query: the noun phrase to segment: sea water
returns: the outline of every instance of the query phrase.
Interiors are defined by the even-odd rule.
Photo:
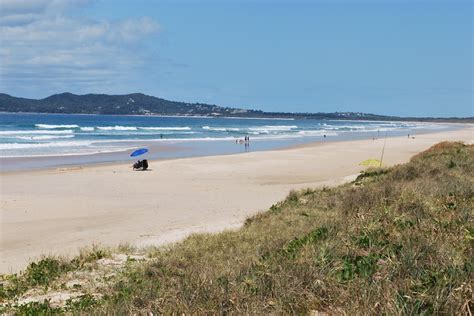
[[[374,138],[421,133],[452,128],[448,125],[410,122],[345,121],[301,119],[254,119],[203,117],[122,116],[114,115],[76,115],[54,114],[22,114],[0,113],[0,158],[82,156],[102,154],[103,160],[94,157],[91,162],[122,160],[129,157],[125,153],[136,148],[149,146],[158,148],[162,147],[167,149],[149,153],[149,158],[165,158],[235,153],[239,152],[274,149],[311,142]],[[250,138],[250,147],[240,144],[246,135]],[[124,153],[119,155],[103,155],[106,153]],[[82,157],[80,161],[87,163],[88,158]]]

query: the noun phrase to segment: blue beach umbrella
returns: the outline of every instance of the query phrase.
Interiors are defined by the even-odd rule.
[[[144,148],[140,148],[142,149],[138,149],[133,152],[132,152],[130,156],[133,157],[134,157],[144,154],[148,152],[148,149]]]

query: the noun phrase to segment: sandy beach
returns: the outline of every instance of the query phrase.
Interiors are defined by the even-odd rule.
[[[1,214],[0,273],[15,272],[25,267],[28,262],[43,255],[75,255],[80,248],[97,244],[111,246],[126,243],[139,246],[156,245],[178,240],[191,232],[214,231],[237,227],[250,215],[267,209],[274,203],[284,198],[290,190],[336,184],[353,179],[363,168],[359,163],[367,159],[379,159],[385,139],[319,143],[291,149],[160,161],[151,161],[151,171],[133,172],[128,164],[116,164],[31,171],[7,172],[1,174]],[[398,137],[387,139],[384,157],[384,166],[406,162],[415,154],[441,141],[463,141],[472,144],[474,137],[474,127],[461,130],[418,135],[414,138]]]

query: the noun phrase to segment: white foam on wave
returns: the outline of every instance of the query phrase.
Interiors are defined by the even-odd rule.
[[[82,131],[86,131],[86,132],[90,131],[94,131],[96,129],[93,127],[80,127],[81,132]]]
[[[23,149],[45,148],[58,147],[76,147],[89,146],[94,142],[90,141],[60,141],[56,142],[36,143],[6,143],[0,144],[0,150]]]
[[[355,125],[328,125],[323,128],[330,130],[352,130],[350,131],[363,130],[368,128],[371,126]]]
[[[238,131],[242,130],[240,128],[224,127],[218,127],[202,126],[202,130],[203,129],[211,131],[215,131],[230,132]]]
[[[417,124],[409,127],[412,129],[424,129],[437,130],[449,128],[449,126],[448,125],[434,124],[430,124],[424,123],[426,124]]]
[[[53,130],[12,130],[10,131],[0,131],[0,136],[19,135],[41,134],[72,134],[75,132],[72,130],[61,130],[57,131]]]
[[[298,134],[304,136],[325,136],[323,135],[330,136],[337,136],[338,134],[339,133],[322,130],[305,130],[303,131],[299,131]]]
[[[191,128],[186,126],[187,127],[139,127],[139,129],[146,130],[156,130],[161,131],[159,130],[170,131],[182,131],[182,130],[186,131],[191,130]]]
[[[97,129],[107,131],[132,131],[141,130],[160,131],[187,131],[191,130],[191,128],[186,126],[187,127],[146,127],[126,126],[121,126],[115,125],[117,126],[101,126],[97,127]]]
[[[75,151],[72,149],[68,148],[66,152],[52,152],[44,153],[10,154],[2,154],[2,158],[10,158],[31,157],[46,157],[69,156],[83,156],[94,155],[99,153],[103,154],[104,153],[108,153],[121,152],[125,150],[131,150],[137,147],[132,147],[126,148],[120,147],[118,148],[108,148],[105,150],[102,149],[100,150],[95,149]]]
[[[394,128],[383,127],[379,128],[372,128],[358,131],[361,132],[389,132],[399,130],[401,129]]]
[[[24,140],[42,140],[61,139],[73,138],[76,136],[74,135],[36,135],[34,136],[16,136],[13,138]]]
[[[333,125],[325,126],[325,129],[330,130],[338,131],[353,132],[363,132],[384,131],[390,131],[406,129],[409,128],[404,126],[391,124],[386,124],[384,125],[380,124],[374,125]]]
[[[252,138],[255,140],[279,140],[300,138],[309,137],[322,137],[323,135],[330,136],[338,136],[339,134],[334,132],[330,132],[321,130],[307,130],[305,131],[299,131],[296,133],[287,133],[275,134],[257,135]]]
[[[191,134],[195,134],[198,132],[192,131],[143,131],[137,130],[139,131],[113,131],[115,132],[109,134],[105,133],[95,132],[88,133],[85,135],[90,136],[111,136],[124,137],[131,136],[129,137],[141,136],[158,137],[161,135],[172,135]],[[122,140],[127,140],[131,138],[129,138],[125,138]]]
[[[290,131],[299,127],[295,125],[263,125],[265,126],[257,127],[251,127],[247,129],[250,131],[251,131],[263,133],[267,133],[285,131]]]
[[[350,124],[343,125],[331,124],[324,127],[325,129],[339,131],[363,132],[386,131],[398,131],[408,129],[441,129],[446,127],[438,124],[430,124],[422,122],[380,122],[370,121],[363,124],[357,123],[359,124],[349,125]]]
[[[109,126],[97,127],[97,129],[102,130],[110,131],[114,130],[121,131],[128,131],[137,130],[137,127],[124,126],[120,126],[116,125],[117,126]]]
[[[59,125],[41,124],[35,124],[36,127],[44,129],[54,129],[71,128],[79,128],[79,125],[73,124],[63,125]]]

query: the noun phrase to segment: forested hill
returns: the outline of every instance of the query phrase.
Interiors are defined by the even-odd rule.
[[[474,118],[405,118],[354,112],[316,113],[299,113],[265,112],[258,110],[241,109],[200,103],[190,103],[171,101],[139,93],[120,95],[92,94],[80,95],[69,93],[56,94],[42,99],[34,99],[20,98],[0,93],[0,112],[58,113],[69,114],[107,114],[130,115],[167,115],[224,117],[277,118],[328,119],[375,120],[405,120],[430,121],[474,122]]]

